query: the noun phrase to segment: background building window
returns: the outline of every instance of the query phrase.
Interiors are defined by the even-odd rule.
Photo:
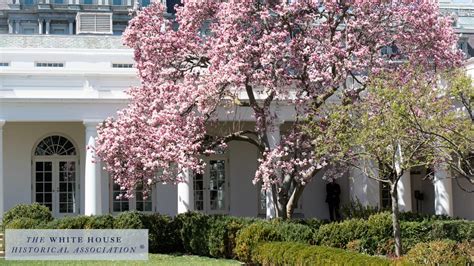
[[[113,2],[113,5],[122,5],[122,0],[113,0],[112,4]]]
[[[112,66],[112,68],[133,68],[133,64],[116,63],[113,63]]]
[[[139,211],[146,212],[150,212],[153,210],[152,207],[152,197],[151,195],[147,195],[149,196],[145,198],[143,193],[143,189],[142,186],[138,186],[136,190],[136,210]]]
[[[118,198],[121,194],[125,196],[126,190],[122,190],[118,184],[117,184],[112,180],[110,181],[113,183],[112,188],[112,197],[111,201],[112,205],[112,212],[116,213],[121,212],[134,210],[144,212],[153,212],[153,191],[148,195],[145,199],[142,186],[138,186],[135,190],[135,197],[129,199],[124,197]]]
[[[115,183],[113,183],[112,200],[112,204],[113,212],[121,212],[128,211],[130,208],[129,203],[129,199],[128,199],[124,197],[120,197],[120,195],[124,195],[126,192],[125,190],[121,190],[119,185]]]
[[[37,62],[36,65],[36,67],[64,67],[64,63],[50,62],[46,63],[48,62]]]
[[[142,0],[141,6],[144,7],[146,7],[150,5],[150,0]]]
[[[390,209],[391,207],[391,201],[392,203],[390,192],[390,186],[388,183],[384,182],[380,182],[380,205],[381,209]]]

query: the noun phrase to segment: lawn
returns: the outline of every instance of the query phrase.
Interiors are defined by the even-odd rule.
[[[58,261],[12,261],[0,260],[0,264],[5,265],[72,265],[134,265],[240,265],[241,263],[237,261],[233,260],[217,259],[205,257],[201,257],[192,255],[176,255],[154,254],[149,254],[149,261]]]

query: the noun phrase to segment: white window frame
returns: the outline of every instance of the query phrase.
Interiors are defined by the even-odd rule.
[[[113,34],[113,24],[112,13],[100,13],[82,12],[78,12],[76,16],[76,33],[79,34],[100,34],[109,35]],[[81,16],[83,15],[87,15],[102,16],[106,15],[109,16],[109,20],[110,26],[109,24],[110,31],[108,32],[99,32],[95,30],[96,31],[85,31],[81,30]],[[97,24],[95,24],[95,28],[97,28]]]
[[[205,161],[206,165],[203,175],[203,210],[198,210],[195,208],[196,200],[196,195],[194,189],[194,182],[195,184],[194,175],[193,176],[193,188],[192,190],[194,194],[193,197],[193,210],[201,212],[208,214],[229,214],[230,212],[231,187],[230,186],[230,168],[229,157],[227,152],[220,154],[215,154],[201,158]],[[224,172],[225,176],[224,197],[224,208],[220,210],[211,210],[210,203],[210,167],[209,169],[210,161],[219,160],[224,161]]]
[[[137,211],[145,213],[152,213],[156,212],[156,208],[155,197],[156,199],[155,190],[155,186],[153,186],[151,193],[148,198],[147,200],[150,200],[152,205],[150,211],[141,211],[137,210],[137,201],[136,194],[135,192],[135,197],[128,199],[128,202],[129,206],[128,210],[116,211],[114,209],[114,205],[113,207],[114,201],[114,192],[113,188],[114,184],[114,182],[110,177],[109,188],[109,212],[113,214],[119,214],[123,212],[130,211]]]

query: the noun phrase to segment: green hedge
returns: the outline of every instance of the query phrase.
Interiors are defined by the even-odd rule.
[[[384,258],[371,256],[367,255],[335,248],[318,246],[292,242],[273,242],[267,243],[263,242],[258,244],[252,253],[251,262],[263,265],[390,265],[391,261]]]
[[[10,222],[17,219],[30,219],[35,220],[34,224],[47,223],[53,220],[52,214],[49,209],[45,206],[38,203],[31,204],[20,204],[11,209],[4,213],[3,218],[3,226],[7,227]],[[17,220],[15,223],[19,223]]]
[[[429,265],[449,264],[450,265],[471,265],[474,261],[471,260],[471,253],[474,252],[474,243],[470,243],[466,241],[462,243],[457,243],[452,240],[439,240],[426,243],[418,243],[410,250],[404,258],[404,261],[409,263]]]
[[[370,216],[366,219],[353,219],[335,223],[328,223],[314,219],[280,220],[282,219],[266,220],[254,218],[245,218],[220,215],[207,215],[200,213],[190,212],[172,217],[155,213],[125,212],[115,216],[108,215],[90,216],[76,216],[53,219],[48,209],[40,204],[20,205],[6,212],[3,219],[4,228],[18,229],[149,229],[149,251],[153,253],[165,253],[184,252],[192,254],[222,258],[237,258],[243,261],[251,261],[253,251],[261,242],[270,241],[295,242],[347,249],[358,252],[371,254],[392,255],[394,251],[390,213],[378,213]],[[442,217],[433,217],[418,219],[416,215],[412,215],[410,219],[401,221],[402,238],[404,250],[408,251],[419,243],[440,240],[449,239],[458,243],[468,240],[474,239],[474,222],[470,221],[446,219]]]
[[[313,236],[315,231],[310,227],[305,225],[294,223],[290,223],[279,220],[273,220],[271,221],[259,221],[253,223],[239,231],[236,240],[236,244],[234,250],[237,258],[242,261],[250,261],[253,251],[260,242],[276,241],[297,242],[308,244],[314,243]]]
[[[322,225],[315,233],[315,244],[325,246],[340,248],[345,248],[370,254],[393,255],[393,242],[391,214],[386,212],[372,215],[366,220],[362,219],[352,219],[337,223],[333,223]],[[419,221],[401,221],[401,234],[404,251],[407,251],[418,243],[444,239],[450,239],[459,242],[465,240],[474,239],[474,222],[462,220],[453,220],[445,219],[441,216],[441,220],[433,219],[426,219]]]

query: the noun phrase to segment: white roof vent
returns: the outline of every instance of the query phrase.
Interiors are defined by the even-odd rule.
[[[113,34],[112,27],[112,13],[88,13],[78,12],[76,18],[77,24],[77,28],[76,30],[77,34]]]

